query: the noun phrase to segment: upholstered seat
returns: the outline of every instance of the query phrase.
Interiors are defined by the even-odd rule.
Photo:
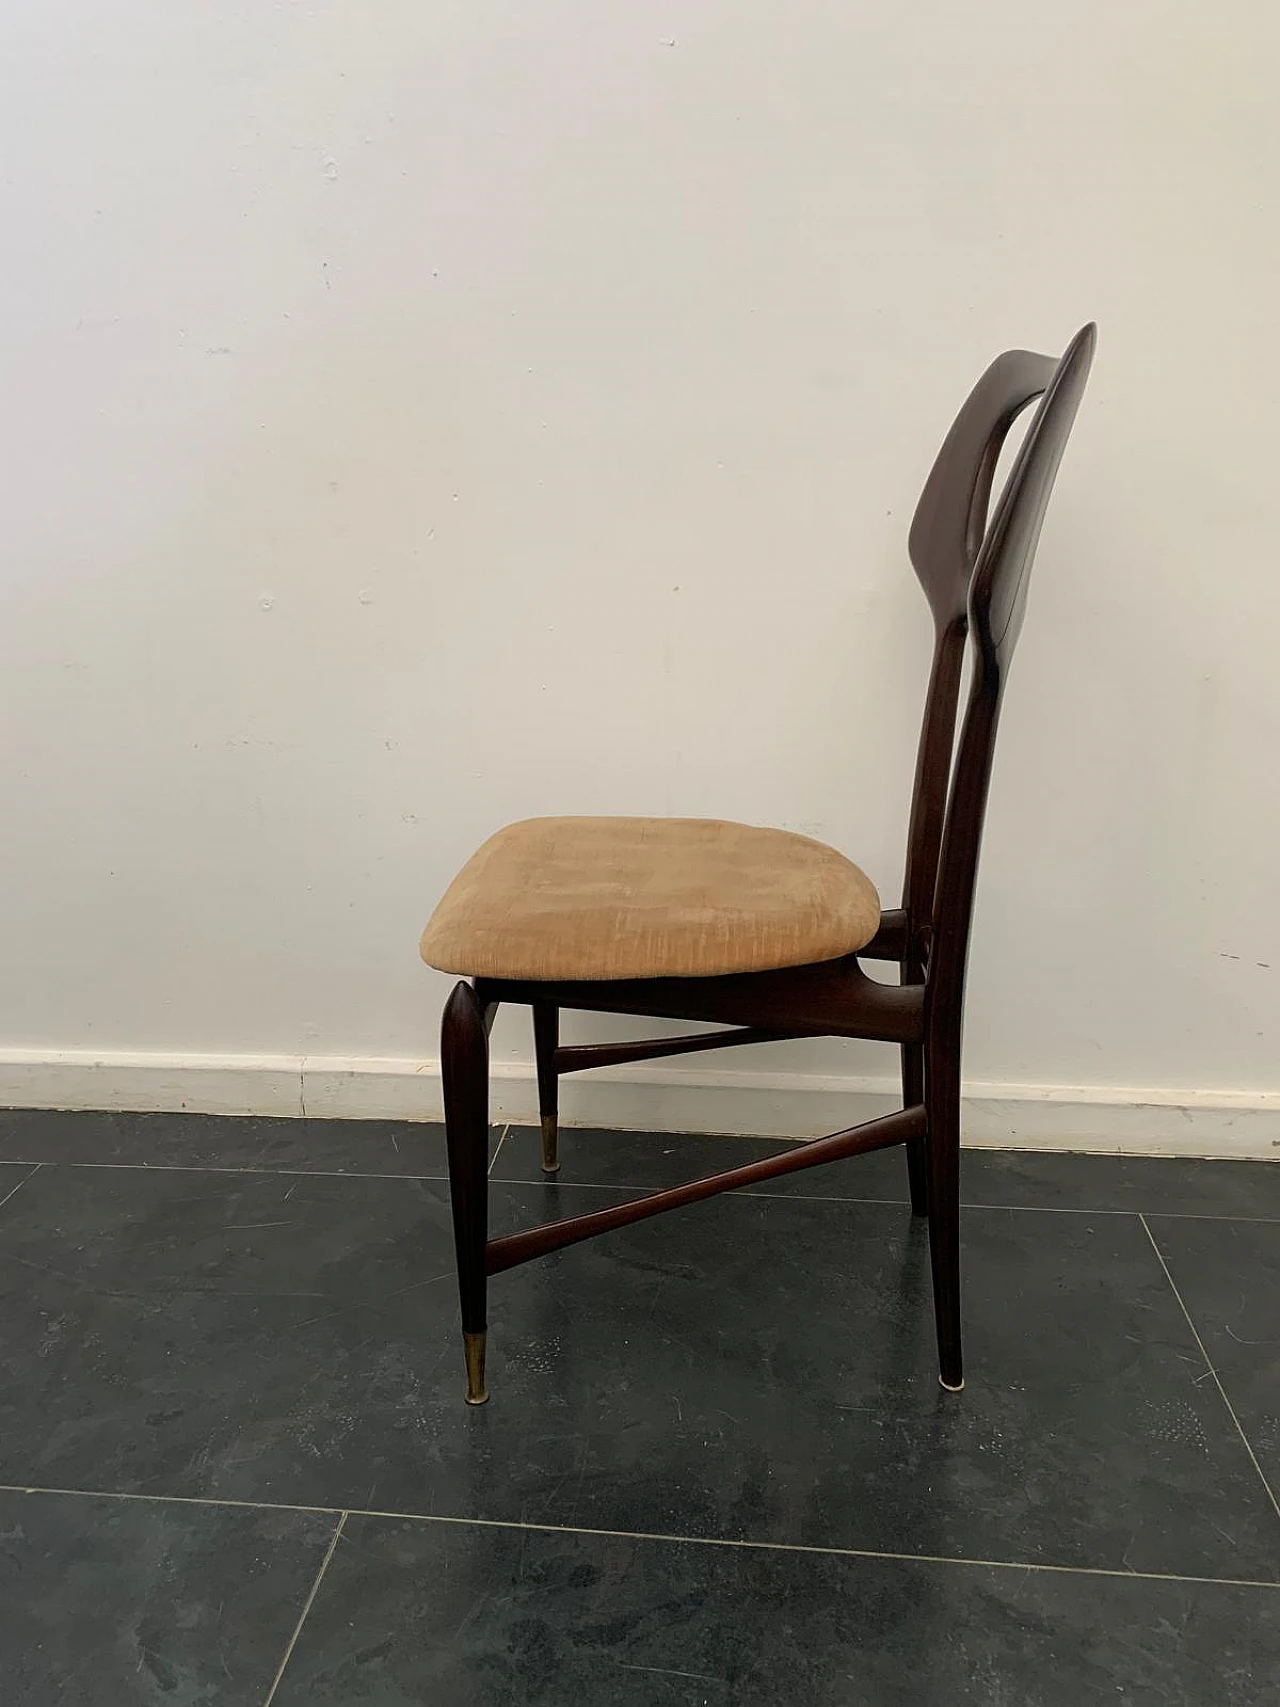
[[[461,870],[436,908],[420,943],[423,960],[441,971],[475,977],[529,980],[605,980],[710,976],[799,966],[840,957],[868,944],[879,927],[881,911],[877,890],[861,870],[837,851],[817,841],[784,831],[721,821],[630,817],[547,817],[511,824],[487,841]]]

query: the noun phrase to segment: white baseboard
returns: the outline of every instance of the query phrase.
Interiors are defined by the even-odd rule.
[[[439,1120],[442,1110],[439,1062],[434,1060],[176,1053],[0,1050],[0,1107],[185,1111],[231,1114]],[[965,1087],[964,1136],[970,1146],[1280,1160],[1280,1092],[1160,1090],[972,1082]],[[663,1063],[614,1068],[565,1079],[561,1089],[564,1124],[639,1130],[806,1138],[852,1125],[897,1106],[893,1081],[845,1076],[680,1066]],[[536,1097],[530,1063],[495,1061],[491,1074],[494,1120],[536,1120]]]

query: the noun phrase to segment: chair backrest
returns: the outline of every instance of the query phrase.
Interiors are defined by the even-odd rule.
[[[1020,631],[1030,569],[1052,488],[1092,362],[1097,330],[1091,323],[1077,333],[1060,360],[1023,351],[1005,352],[983,374],[952,425],[923,490],[909,535],[910,556],[935,618],[935,647],[917,762],[904,890],[909,942],[907,975],[919,979],[928,965],[929,1004],[934,1016],[959,1015],[982,827],[1006,670]],[[1038,407],[988,521],[993,478],[1003,444],[1018,415],[1039,397]],[[966,638],[974,642],[971,687],[958,744],[955,735]]]

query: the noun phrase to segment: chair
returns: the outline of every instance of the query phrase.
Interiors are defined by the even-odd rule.
[[[422,958],[441,971],[462,975],[443,1010],[442,1071],[468,1403],[485,1403],[486,1280],[533,1258],[659,1213],[790,1172],[900,1143],[906,1148],[912,1212],[928,1219],[941,1385],[954,1393],[963,1387],[960,1302],[959,1181],[962,1016],[974,889],[995,739],[1007,672],[1021,627],[1029,572],[1053,485],[1090,369],[1097,331],[1088,324],[1058,360],[1020,350],[1000,354],[978,382],[950,429],[922,492],[909,535],[909,555],[932,611],[935,643],[916,765],[902,906],[882,911],[871,880],[832,848],[787,832],[700,820],[549,818],[508,826],[480,849],[447,890],[421,940]],[[532,1007],[545,1171],[558,1169],[557,1090],[559,1075],[594,1067],[787,1038],[822,1035],[880,1040],[901,1049],[902,1110],[707,1178],[497,1239],[487,1237],[488,1035],[501,1001]],[[683,1037],[577,1047],[558,1043],[561,1008],[719,1023],[728,1029]],[[1040,401],[988,522],[996,460],[1014,420],[1038,397]],[[900,983],[884,984],[865,975],[859,958],[898,963]],[[966,643],[972,638],[972,672],[959,735],[955,740]]]

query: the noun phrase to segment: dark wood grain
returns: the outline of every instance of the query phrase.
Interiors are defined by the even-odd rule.
[[[883,910],[876,936],[857,952],[857,959],[862,960],[901,961],[906,951],[908,943],[908,911],[904,908]]]
[[[813,965],[752,974],[697,978],[548,983],[478,980],[475,987],[485,1001],[528,1003],[546,999],[559,1007],[745,1026],[803,1036],[844,1035],[897,1043],[923,1038],[924,990],[877,983],[864,973],[855,955]]]
[[[702,1033],[670,1038],[640,1040],[620,1043],[560,1047],[554,1056],[555,1071],[562,1074],[594,1068],[760,1043],[778,1041],[800,1034],[744,1028],[727,1031]]]
[[[473,1177],[479,1098],[473,1079],[488,1018],[502,1000],[535,1006],[541,1107],[555,1111],[552,1083],[559,1073],[784,1037],[837,1036],[894,1043],[900,1047],[904,1111],[761,1163],[488,1244],[485,1265],[491,1274],[567,1244],[762,1178],[893,1143],[906,1144],[913,1211],[928,1214],[941,1380],[951,1390],[963,1385],[959,1251],[960,1092],[965,982],[981,841],[1005,682],[1023,619],[1031,566],[1050,495],[1090,370],[1097,332],[1090,324],[1077,334],[1060,360],[1015,349],[1000,356],[986,370],[957,415],[928,476],[909,532],[908,552],[934,618],[934,644],[916,758],[901,908],[885,909],[875,939],[859,954],[818,964],[726,977],[575,982],[475,980],[472,1015],[455,992],[445,1019],[447,1112],[464,1319],[477,1319],[476,1220],[484,1198]],[[703,1036],[557,1048],[548,1015],[563,1008],[676,1019],[735,1028]],[[993,511],[990,502],[1000,452],[1016,419],[1033,404],[1037,406]],[[859,959],[895,962],[900,982],[890,985],[866,976]],[[960,705],[966,651],[972,659],[968,696]]]
[[[532,1003],[540,1122],[542,1131],[544,1172],[553,1173],[559,1170],[558,1147],[558,1076],[560,1069],[558,1060],[559,1010],[553,1003],[538,999]]]
[[[923,1133],[926,1124],[923,1107],[899,1111],[836,1134],[803,1143],[767,1158],[581,1216],[560,1220],[488,1242],[487,1269],[491,1276],[536,1257],[669,1210],[690,1205],[730,1190],[756,1184],[797,1171],[899,1144]]]
[[[442,1075],[450,1188],[463,1329],[467,1333],[482,1333],[486,1327],[486,1291],[484,1250],[487,1228],[488,1104],[488,1030],[493,1011],[483,1009],[472,987],[463,981],[456,985],[444,1009],[442,1032]]]

